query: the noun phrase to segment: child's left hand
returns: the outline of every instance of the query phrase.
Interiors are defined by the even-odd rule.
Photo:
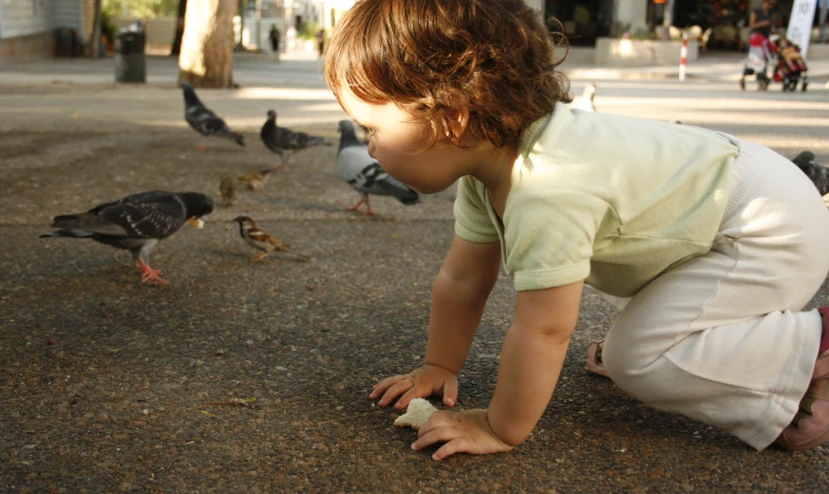
[[[445,411],[434,412],[425,425],[418,430],[418,438],[412,445],[412,449],[419,450],[438,442],[445,442],[432,456],[434,460],[439,460],[458,452],[464,452],[472,454],[486,454],[510,451],[514,447],[506,443],[496,436],[489,424],[487,409],[474,409],[456,413]]]

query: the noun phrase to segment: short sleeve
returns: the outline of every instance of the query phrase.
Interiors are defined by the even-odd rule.
[[[484,201],[485,188],[472,177],[466,176],[458,181],[457,197],[454,204],[455,232],[458,236],[470,242],[477,243],[491,243],[500,241],[496,227],[493,223]]]
[[[594,251],[594,242],[609,210],[608,204],[592,196],[571,191],[559,191],[554,193],[531,193],[510,204],[505,214],[506,269],[514,278],[515,289],[519,291],[540,289],[562,286],[584,280],[590,275],[590,264]]]

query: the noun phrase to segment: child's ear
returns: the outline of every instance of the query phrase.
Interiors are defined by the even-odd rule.
[[[469,123],[469,109],[465,107],[460,108],[450,107],[445,107],[444,112],[449,128],[459,142]]]

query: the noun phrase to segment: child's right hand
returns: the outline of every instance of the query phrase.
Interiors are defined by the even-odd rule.
[[[378,404],[382,406],[386,406],[397,397],[401,396],[394,406],[397,409],[405,409],[413,398],[425,398],[433,394],[442,394],[444,404],[450,407],[454,406],[457,399],[458,387],[457,375],[441,367],[433,365],[425,365],[405,375],[398,375],[384,379],[375,385],[369,397],[373,400],[380,397]]]

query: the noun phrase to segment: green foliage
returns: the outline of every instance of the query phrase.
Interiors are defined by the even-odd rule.
[[[298,30],[297,38],[301,39],[310,40],[316,40],[316,33],[321,29],[320,24],[313,22],[302,22],[297,25],[297,32]]]
[[[140,18],[147,17],[151,18],[156,17],[173,17],[177,15],[179,0],[102,0],[102,12],[111,17],[124,16],[138,17]]]
[[[116,32],[117,28],[112,20],[111,15],[107,12],[102,10],[101,15],[101,32],[102,36],[106,36],[111,38]]]
[[[653,40],[657,39],[655,33],[646,27],[640,26],[633,30],[630,34],[630,39]]]

